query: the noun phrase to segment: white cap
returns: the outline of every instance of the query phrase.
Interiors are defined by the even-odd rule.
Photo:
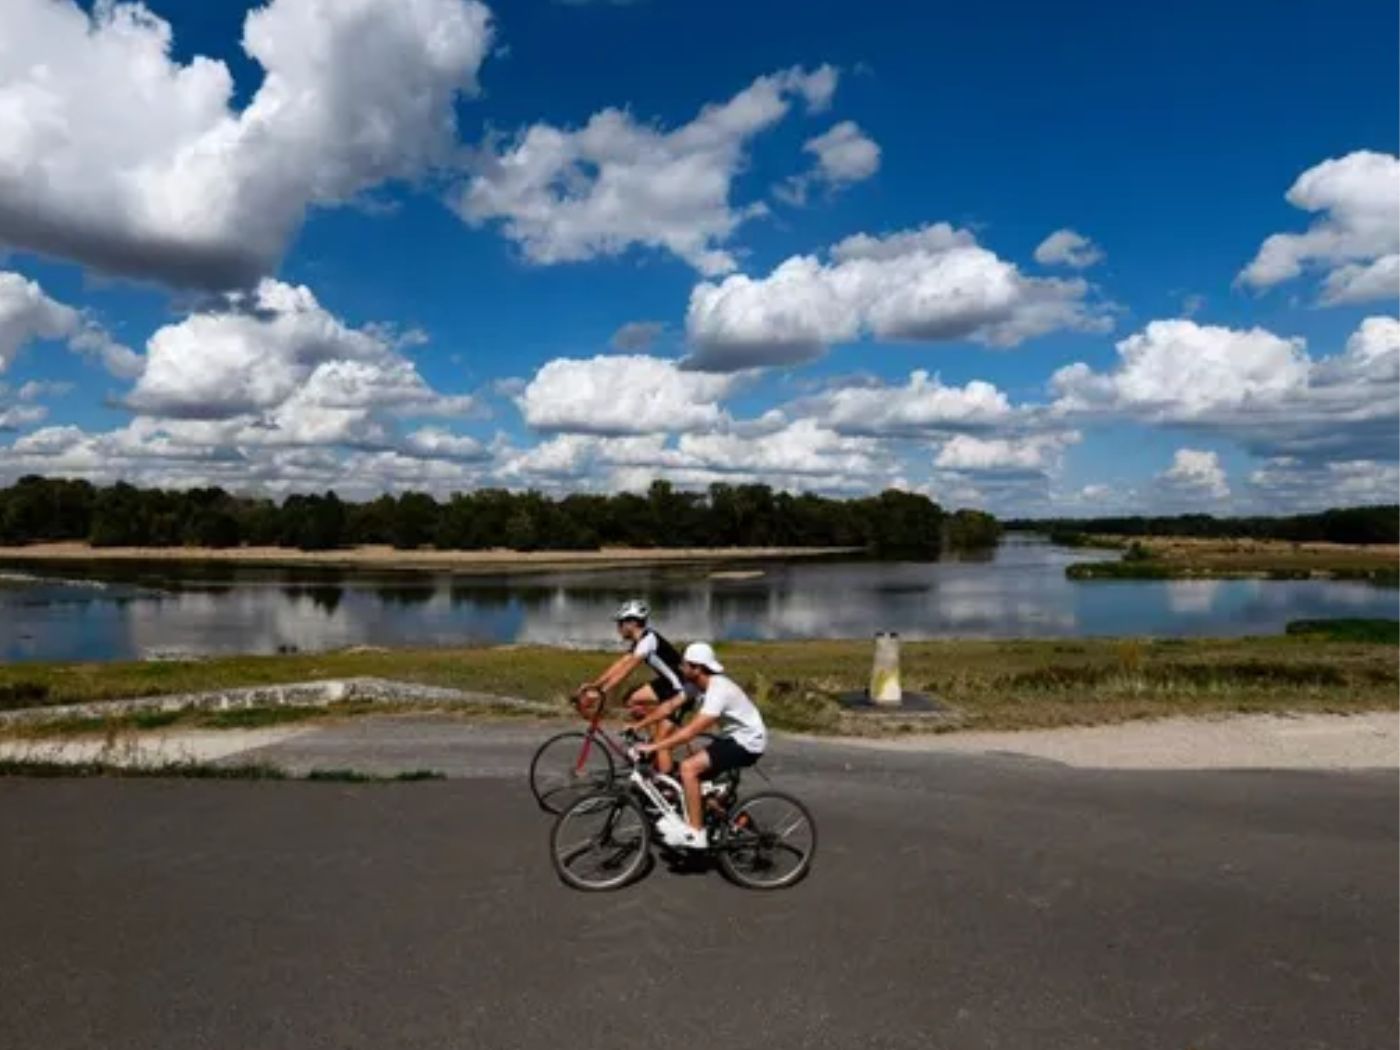
[[[724,673],[724,668],[717,658],[710,644],[702,642],[690,643],[684,651],[683,660],[691,664],[704,667],[714,673]]]

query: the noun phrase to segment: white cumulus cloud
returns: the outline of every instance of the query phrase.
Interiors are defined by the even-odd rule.
[[[1055,231],[1044,239],[1034,251],[1035,260],[1044,265],[1063,265],[1078,269],[1089,268],[1104,259],[1104,252],[1088,238],[1071,229],[1066,228]]]
[[[1337,456],[1347,458],[1394,457],[1400,401],[1400,320],[1375,316],[1364,321],[1340,353],[1327,357],[1310,357],[1301,338],[1285,338],[1261,328],[1242,330],[1202,325],[1184,319],[1157,321],[1117,344],[1120,361],[1114,370],[1099,373],[1080,362],[1058,370],[1051,379],[1055,414],[1067,418],[1117,417],[1225,434],[1259,455]]]
[[[128,379],[139,371],[142,362],[139,356],[115,340],[100,326],[76,310],[46,295],[38,283],[11,272],[0,272],[0,372],[4,372],[28,342],[40,340],[62,340],[73,351],[96,358],[114,375]]]
[[[1248,481],[1255,501],[1269,511],[1287,513],[1341,506],[1393,504],[1400,489],[1400,469],[1395,462],[1366,459],[1349,459],[1320,462],[1303,461],[1294,457],[1278,457],[1267,460],[1249,474]]]
[[[455,141],[454,100],[472,90],[491,37],[489,10],[475,0],[273,0],[247,14],[242,46],[264,75],[245,109],[233,109],[234,81],[225,63],[197,55],[184,63],[173,58],[172,27],[140,3],[98,3],[89,12],[70,0],[6,0],[0,46],[0,244],[66,258],[109,272],[183,285],[223,288],[247,285],[274,268],[308,206],[337,204],[387,180],[410,177],[446,156]]]
[[[1164,490],[1174,497],[1188,499],[1221,500],[1231,495],[1226,474],[1215,451],[1181,448],[1175,452],[1172,465],[1156,479]]]
[[[762,205],[735,206],[730,199],[732,182],[745,163],[747,145],[758,134],[781,121],[800,97],[812,111],[826,108],[837,83],[837,71],[825,65],[811,72],[795,68],[761,77],[724,103],[708,105],[690,122],[669,131],[639,120],[626,110],[610,108],[594,114],[581,129],[565,129],[541,122],[524,129],[500,149],[488,147],[475,159],[473,177],[454,195],[453,206],[466,221],[475,225],[501,220],[503,233],[519,245],[528,260],[548,265],[620,254],[633,245],[668,250],[708,276],[734,270],[735,260],[723,245],[743,220],[762,212]]]
[[[464,411],[468,403],[442,397],[432,390],[381,329],[354,329],[325,309],[308,288],[265,279],[253,290],[160,329],[149,340],[144,367],[125,403],[144,414],[188,419],[223,419],[258,414],[281,417],[283,422],[324,412],[328,417],[365,419],[375,411],[388,409],[432,413]]]
[[[1279,233],[1268,237],[1238,278],[1241,283],[1262,290],[1295,278],[1308,269],[1324,272],[1321,301],[1329,304],[1400,298],[1400,157],[1360,150],[1339,158],[1328,159],[1301,174],[1285,196],[1289,203],[1300,209],[1321,214],[1304,233]]]
[[[673,361],[642,355],[603,355],[588,359],[554,359],[541,368],[515,400],[527,423],[536,430],[615,435],[694,430],[718,425],[725,417],[717,402],[733,388],[733,378],[682,370]]]
[[[36,282],[30,281],[15,273],[0,272],[0,372],[4,371],[28,342],[35,340],[55,340],[71,337],[81,328],[81,319],[77,311],[47,296]]]
[[[1029,277],[976,242],[972,234],[941,223],[884,236],[854,235],[833,246],[825,261],[813,255],[790,257],[765,278],[734,274],[719,283],[702,282],[691,291],[686,330],[695,349],[692,366],[717,371],[800,362],[820,356],[828,345],[867,336],[876,339],[925,342],[968,339],[991,346],[1009,347],[1059,328],[1104,332],[1112,325],[1103,310],[1085,302],[1090,290],[1085,281]]]
[[[957,434],[943,445],[934,459],[934,466],[940,470],[975,473],[1043,474],[1059,467],[1068,446],[1077,443],[1081,437],[1077,432],[1065,431],[1009,438],[983,437],[967,434]]]
[[[843,433],[874,435],[916,435],[964,430],[983,430],[1011,425],[1018,414],[1002,391],[992,384],[979,380],[972,380],[964,386],[945,385],[938,376],[916,369],[903,384],[872,382],[837,386],[802,405],[826,425]]]
[[[710,432],[672,436],[661,434],[614,437],[577,433],[559,434],[529,449],[506,449],[497,468],[502,477],[515,482],[613,490],[639,490],[658,477],[691,488],[718,482],[744,483],[761,482],[785,489],[816,491],[876,491],[894,476],[895,462],[876,440],[841,435],[808,418],[761,426],[730,424]]]
[[[805,203],[811,186],[825,186],[833,190],[871,178],[880,167],[881,148],[852,121],[843,121],[822,134],[808,140],[802,148],[815,157],[810,171],[794,176],[775,187],[775,193],[781,200],[798,205]]]

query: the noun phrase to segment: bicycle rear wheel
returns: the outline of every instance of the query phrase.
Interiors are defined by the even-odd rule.
[[[816,825],[806,807],[792,796],[778,792],[762,792],[743,800],[734,807],[724,824],[717,858],[723,873],[734,882],[751,889],[778,889],[793,885],[804,877],[810,869],[817,845]]]
[[[557,820],[551,834],[551,858],[557,874],[568,885],[584,891],[605,891],[619,888],[629,883],[641,873],[650,858],[650,822],[636,798],[629,792],[611,791],[590,795],[576,800]]]
[[[591,739],[583,732],[572,731],[559,734],[545,741],[532,758],[529,773],[531,791],[540,807],[547,812],[560,814],[580,798],[611,787],[615,776],[613,758],[600,738]]]

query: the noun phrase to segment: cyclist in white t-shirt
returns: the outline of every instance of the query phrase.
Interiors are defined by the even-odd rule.
[[[645,664],[654,674],[653,678],[630,691],[624,701],[627,711],[633,720],[630,729],[647,731],[653,741],[674,731],[678,724],[694,707],[700,691],[685,681],[681,669],[681,655],[670,642],[649,626],[649,605],[640,599],[633,599],[621,604],[614,617],[618,632],[628,650],[594,680],[582,687],[610,691],[626,679],[638,666]],[[657,755],[657,769],[664,773],[670,772],[672,765],[670,752]]]
[[[686,845],[695,849],[707,849],[707,837],[703,824],[701,779],[755,764],[766,750],[767,732],[761,713],[740,687],[728,677],[710,645],[700,642],[687,646],[682,661],[682,669],[686,679],[702,691],[700,710],[686,726],[638,749],[644,753],[665,754],[715,726],[721,735],[704,751],[692,755],[681,762],[681,773],[690,825]]]

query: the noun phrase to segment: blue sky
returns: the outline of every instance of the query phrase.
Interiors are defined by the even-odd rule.
[[[788,488],[857,493],[897,484],[1006,513],[1084,513],[1110,509],[1245,511],[1393,499],[1396,487],[1399,229],[1395,4],[1178,3],[1167,10],[1112,4],[849,5],[518,2],[485,7],[465,0],[275,0],[244,24],[252,5],[161,1],[98,11],[63,0],[15,0],[18,47],[0,51],[0,274],[0,481],[29,472],[272,491],[332,487],[348,493],[502,484],[564,490],[759,480]],[[619,349],[614,334],[639,321],[655,336]],[[1057,230],[1083,239],[1058,261],[1045,240]]]

